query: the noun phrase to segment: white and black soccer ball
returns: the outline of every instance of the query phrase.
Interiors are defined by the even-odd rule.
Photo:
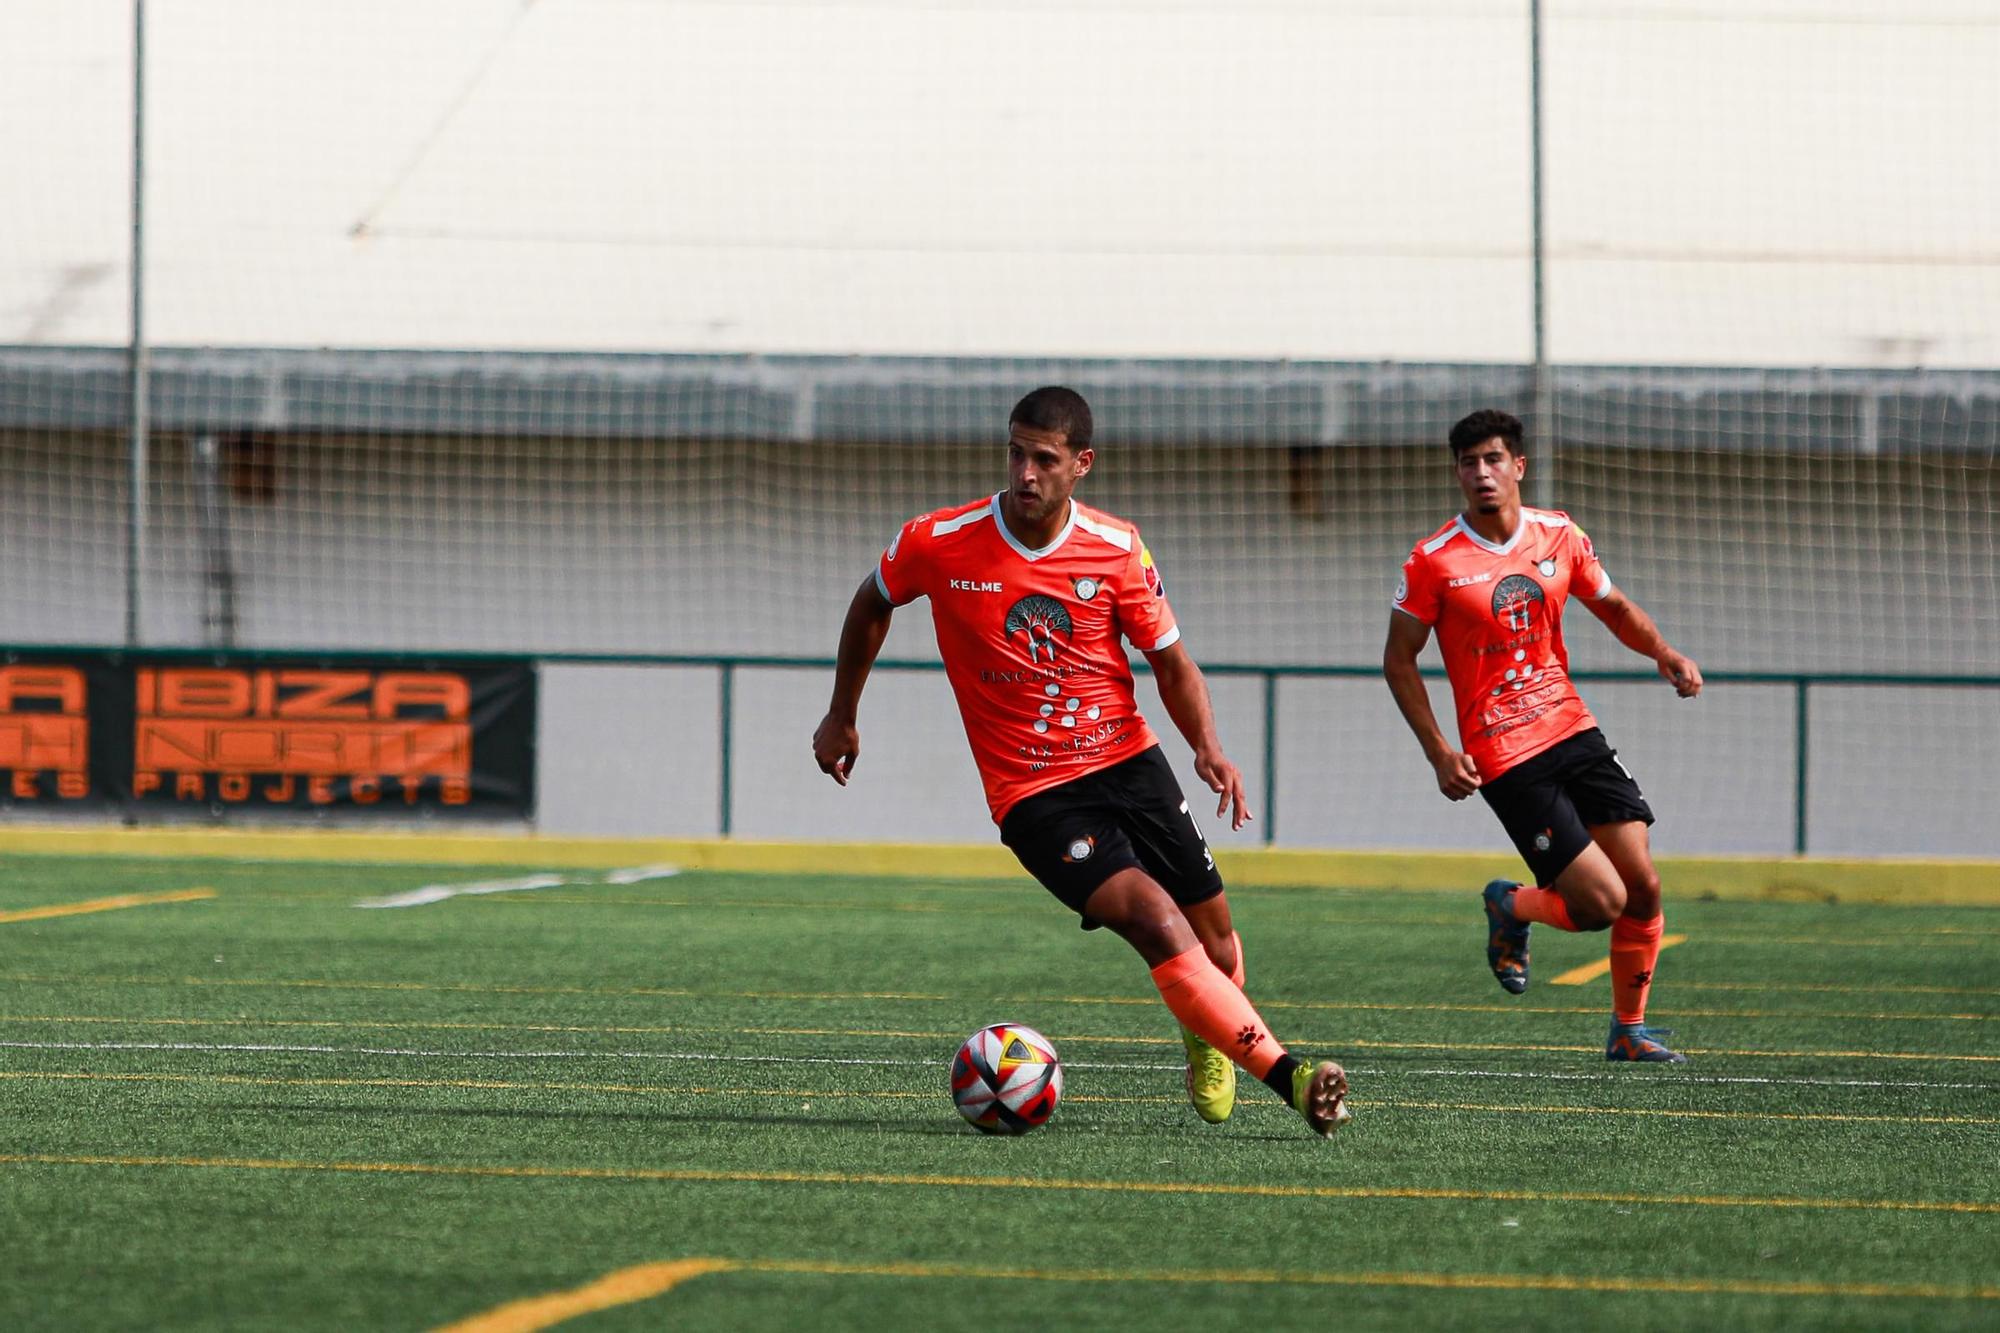
[[[1063,1092],[1063,1070],[1053,1044],[1036,1030],[1016,1022],[986,1026],[966,1039],[952,1059],[950,1085],[953,1101],[960,1114],[977,1129],[988,1134],[1021,1135],[1047,1122],[1055,1111]]]

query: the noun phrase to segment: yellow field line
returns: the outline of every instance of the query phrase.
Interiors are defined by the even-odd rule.
[[[1312,1272],[1277,1270],[1137,1270],[1008,1268],[945,1263],[696,1258],[635,1266],[614,1271],[573,1290],[519,1300],[438,1328],[434,1333],[533,1333],[584,1314],[648,1299],[703,1274],[738,1271],[794,1275],[999,1281],[1018,1286],[1052,1283],[1372,1287],[1468,1290],[1588,1292],[1611,1294],[1681,1294],[1871,1298],[1918,1300],[2000,1300],[2000,1287],[1921,1284],[1791,1282],[1752,1279],[1615,1277],[1553,1274],[1404,1272]]]
[[[947,1264],[774,1260],[749,1260],[741,1268],[762,1272],[1055,1282],[1406,1287],[1441,1289],[1578,1291],[1612,1293],[1828,1296],[1965,1300],[2000,1300],[2000,1286],[1952,1286],[1917,1284],[1782,1282],[1750,1279],[1611,1277],[1493,1273],[1381,1272],[1306,1272],[1275,1270],[1042,1270]]]
[[[641,1265],[613,1272],[573,1290],[519,1300],[441,1327],[437,1333],[530,1333],[579,1316],[654,1297],[693,1277],[736,1267],[731,1261],[707,1257]]]
[[[1610,971],[1610,959],[1606,957],[1580,967],[1574,968],[1551,979],[1550,984],[1562,986],[1576,986],[1584,984]],[[1665,935],[1660,941],[1659,949],[1663,951],[1686,941],[1688,936],[1684,934]]]
[[[566,1081],[328,1077],[277,1077],[216,1074],[3,1070],[0,1080],[156,1083],[272,1087],[363,1087],[401,1089],[587,1092],[667,1097],[736,1096],[788,1099],[810,1104],[814,1100],[943,1100],[939,1094],[927,1091],[643,1085]],[[1634,1108],[1595,1106],[1503,1104],[1350,1098],[1352,1106],[1374,1110],[1438,1110],[1508,1114],[1580,1114],[1743,1121],[1823,1122],[1874,1125],[2000,1125],[2000,1117],[1921,1115],[1917,1116]],[[1064,1100],[1081,1104],[1178,1105],[1186,1099],[1180,1096],[1109,1096],[1070,1093]],[[1283,1111],[1280,1102],[1254,1102],[1238,1110]]]
[[[1790,993],[1887,994],[1922,994],[1993,997],[2000,996],[2000,989],[1991,988],[1934,986],[1886,983],[1872,984],[1802,983],[1780,981],[1736,982],[1677,979],[1673,983],[1674,989],[1717,990]]]
[[[179,1168],[479,1178],[637,1182],[781,1184],[979,1189],[1146,1195],[1200,1195],[1273,1198],[1611,1204],[1772,1209],[2000,1214],[2000,1201],[1827,1198],[1785,1196],[1668,1195],[1589,1191],[1491,1190],[1407,1187],[1305,1186],[1189,1181],[1149,1181],[838,1172],[373,1162],[65,1154],[0,1154],[0,1165],[100,1166],[134,1168]]]
[[[0,911],[0,924],[22,922],[111,911],[146,906],[210,899],[219,896],[214,888],[199,887],[182,890],[126,894],[85,901],[5,911]]]
[[[224,857],[358,863],[532,865],[544,868],[603,868],[669,862],[691,871],[707,869],[779,874],[824,874],[830,869],[871,878],[983,878],[1024,883],[1020,865],[999,845],[771,842],[748,839],[604,839],[271,829],[135,829],[71,826],[60,828],[0,827],[0,852],[151,857]],[[1993,905],[2000,902],[2000,867],[1993,862],[1917,858],[1667,857],[1657,860],[1664,879],[1685,891],[1741,900]],[[1271,848],[1217,851],[1219,866],[1231,883],[1319,890],[1341,885],[1372,892],[1411,890],[1434,895],[1441,885],[1479,884],[1507,859],[1491,853],[1342,852]]]

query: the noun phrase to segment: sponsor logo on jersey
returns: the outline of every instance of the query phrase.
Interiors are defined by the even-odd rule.
[[[1148,549],[1142,541],[1141,546],[1141,570],[1146,585],[1156,597],[1164,597],[1163,580]]]
[[[1073,636],[1073,622],[1067,609],[1057,599],[1041,594],[1030,594],[1014,603],[1004,618],[1003,631],[1010,642],[1020,642],[1031,664],[1053,662],[1061,642],[1068,642]]]
[[[1493,615],[1511,632],[1524,632],[1532,626],[1534,610],[1545,602],[1545,595],[1540,585],[1525,575],[1511,574],[1496,583],[1492,599]]]
[[[1492,577],[1490,570],[1473,575],[1463,576],[1448,580],[1447,588],[1457,588],[1490,581]]]
[[[999,593],[1003,591],[1003,584],[996,581],[978,581],[953,578],[948,580],[948,586],[951,590],[981,593]]]

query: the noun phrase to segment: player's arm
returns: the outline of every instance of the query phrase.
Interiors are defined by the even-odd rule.
[[[1224,754],[1214,721],[1211,701],[1204,675],[1178,639],[1163,650],[1144,654],[1152,668],[1162,702],[1173,722],[1193,750],[1196,772],[1219,798],[1217,817],[1229,812],[1232,829],[1240,829],[1252,819],[1240,771]]]
[[[1613,586],[1602,598],[1585,601],[1586,605],[1627,649],[1655,661],[1661,676],[1673,684],[1679,697],[1692,698],[1700,692],[1703,683],[1698,664],[1669,645],[1649,613]]]
[[[1438,724],[1417,660],[1430,635],[1430,626],[1411,614],[1392,608],[1383,661],[1383,673],[1401,713],[1418,740],[1435,773],[1440,791],[1453,801],[1466,799],[1482,782],[1474,759],[1452,747]]]
[[[894,607],[882,593],[872,572],[856,591],[845,618],[838,647],[833,690],[828,711],[813,735],[813,752],[819,768],[844,787],[858,759],[857,711],[864,684],[889,630]]]

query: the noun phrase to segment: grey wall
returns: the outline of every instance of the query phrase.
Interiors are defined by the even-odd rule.
[[[738,670],[735,690],[733,832],[742,837],[839,841],[986,842],[996,838],[945,678],[935,671],[878,671],[871,679],[861,714],[862,757],[850,786],[841,788],[816,771],[808,744],[825,706],[831,673],[821,670]],[[1279,685],[1276,806],[1265,794],[1261,686],[1256,678],[1211,679],[1223,742],[1246,778],[1259,821],[1232,834],[1206,804],[1186,746],[1171,730],[1146,678],[1138,691],[1211,844],[1261,846],[1268,823],[1281,847],[1506,849],[1505,839],[1482,801],[1446,802],[1379,679],[1285,679]],[[1809,851],[1827,855],[2000,856],[2000,827],[1990,818],[1990,756],[2000,745],[2000,690],[1839,687],[1812,693],[1807,794]],[[556,666],[542,672],[541,827],[550,833],[704,836],[719,830],[716,672],[707,669]],[[1789,685],[1722,685],[1682,702],[1665,685],[1600,683],[1584,687],[1588,701],[1659,815],[1654,844],[1665,853],[1789,854],[1795,838],[1795,694]],[[1451,705],[1441,682],[1432,691],[1442,717]]]

